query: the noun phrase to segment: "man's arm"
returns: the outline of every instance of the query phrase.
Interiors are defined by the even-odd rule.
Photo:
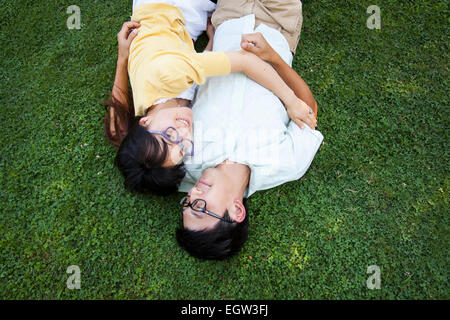
[[[212,51],[213,47],[213,40],[215,32],[215,29],[211,22],[211,20],[209,17],[207,21],[207,26],[206,33],[208,37],[209,40],[204,50],[205,51]]]
[[[317,117],[317,103],[314,98],[310,89],[306,83],[295,70],[294,70],[277,54],[278,58],[274,59],[271,63],[275,69],[290,88],[294,91],[295,95],[306,103],[314,112],[316,119]]]
[[[294,92],[296,96],[307,104],[314,112],[316,119],[317,117],[317,104],[309,87],[296,71],[291,68],[269,44],[261,33],[256,33],[252,34],[247,34],[242,36],[241,47],[245,50],[255,54],[272,65],[284,81]]]

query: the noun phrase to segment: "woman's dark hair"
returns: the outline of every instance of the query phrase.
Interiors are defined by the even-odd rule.
[[[180,246],[187,250],[189,254],[197,258],[213,260],[222,260],[238,253],[241,249],[248,238],[249,216],[248,207],[244,198],[243,203],[246,211],[246,215],[243,221],[239,223],[235,222],[231,224],[221,220],[217,224],[213,229],[196,231],[186,229],[183,225],[176,230],[176,238]],[[225,211],[224,218],[229,219],[230,217],[228,211]]]
[[[122,142],[116,155],[115,162],[125,179],[125,186],[132,190],[140,192],[150,192],[162,195],[173,193],[178,191],[178,187],[185,174],[184,163],[169,167],[162,167],[168,155],[168,144],[164,141],[161,142],[140,125],[135,125]]]
[[[168,144],[162,139],[162,143],[144,128],[139,125],[139,117],[134,117],[134,108],[132,102],[133,100],[130,92],[128,99],[131,103],[122,103],[113,96],[108,100],[104,102],[107,112],[104,119],[104,129],[106,138],[118,149],[115,159],[115,163],[125,179],[125,186],[131,190],[141,192],[150,192],[162,195],[166,195],[172,193],[177,192],[178,187],[185,175],[184,163],[169,167],[162,167],[168,155]]]

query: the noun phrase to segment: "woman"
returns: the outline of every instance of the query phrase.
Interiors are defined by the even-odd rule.
[[[193,155],[194,147],[192,140],[192,112],[189,107],[193,96],[192,86],[196,83],[202,84],[207,77],[227,74],[231,72],[243,72],[248,76],[273,92],[287,105],[299,105],[304,110],[303,119],[310,127],[315,127],[315,118],[309,114],[309,107],[297,97],[272,68],[255,55],[245,51],[196,53],[186,25],[189,19],[185,20],[181,11],[185,7],[194,8],[197,13],[204,11],[199,1],[183,1],[179,0],[155,1],[143,0],[133,11],[132,22],[126,22],[118,35],[119,49],[116,77],[111,97],[107,103],[111,108],[105,122],[105,132],[110,141],[120,145],[115,162],[125,178],[125,184],[128,188],[139,191],[149,191],[161,194],[175,192],[184,175],[183,157]],[[133,94],[128,93],[127,70],[129,75]],[[212,36],[207,47],[212,48]],[[180,5],[179,9],[173,5]]]

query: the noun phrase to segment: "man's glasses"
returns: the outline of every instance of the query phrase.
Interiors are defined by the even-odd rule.
[[[194,142],[188,139],[181,138],[179,133],[176,129],[172,127],[169,127],[163,131],[147,130],[150,133],[158,134],[162,135],[165,139],[172,143],[179,145],[182,150],[184,154],[192,157],[194,154]]]
[[[222,217],[207,210],[206,209],[206,201],[202,199],[198,199],[194,200],[191,204],[189,201],[189,197],[185,195],[180,202],[180,203],[184,208],[186,207],[190,207],[193,211],[204,213],[221,220],[228,223],[233,223],[235,222],[229,219],[226,219]]]

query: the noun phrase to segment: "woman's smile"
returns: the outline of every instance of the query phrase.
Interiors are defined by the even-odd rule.
[[[189,119],[183,118],[177,118],[176,120],[182,123],[187,127],[190,127],[191,121]]]

